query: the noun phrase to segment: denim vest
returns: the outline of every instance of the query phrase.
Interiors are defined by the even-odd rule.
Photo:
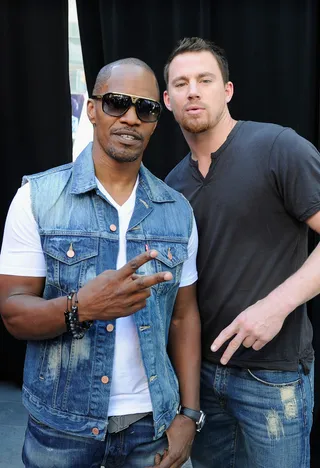
[[[78,289],[105,270],[116,269],[119,243],[117,210],[109,203],[97,187],[92,156],[92,144],[89,144],[75,162],[34,175],[23,177],[23,183],[30,182],[32,209],[38,227],[47,268],[43,298],[48,299],[64,296],[73,289]],[[154,176],[141,164],[135,207],[126,235],[128,261],[146,250],[146,244],[159,252],[158,257],[139,268],[138,274],[151,274],[161,271],[171,271],[173,280],[152,287],[146,307],[133,315],[140,342],[142,357],[149,386],[154,416],[155,439],[161,437],[174,418],[179,404],[179,391],[177,378],[167,353],[168,334],[174,304],[179,285],[183,263],[188,257],[188,243],[192,228],[192,210],[186,199]],[[24,371],[23,402],[29,412],[38,420],[58,430],[100,440],[106,438],[108,407],[112,375],[115,340],[116,320],[105,321],[95,321],[82,340],[74,340],[68,332],[49,340],[28,342]],[[110,324],[114,325],[114,332],[108,332],[106,327]],[[73,257],[66,255],[72,243]],[[110,225],[115,225],[117,230],[111,230]]]

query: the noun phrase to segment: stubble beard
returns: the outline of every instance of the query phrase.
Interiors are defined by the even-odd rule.
[[[197,119],[183,118],[182,119],[180,124],[182,128],[188,132],[195,134],[200,133],[206,132],[209,129],[210,125],[208,120],[204,121],[204,120]]]
[[[209,119],[203,118],[197,118],[184,115],[181,120],[180,124],[183,129],[190,133],[201,133],[205,132],[210,128],[210,124]]]
[[[109,146],[105,151],[108,156],[114,160],[120,163],[125,163],[134,162],[138,160],[141,156],[142,152],[137,150],[134,154],[133,152],[129,150],[125,150],[120,151],[114,147],[113,146]]]

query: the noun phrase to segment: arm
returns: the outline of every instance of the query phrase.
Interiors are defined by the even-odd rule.
[[[200,320],[196,298],[196,282],[190,286],[180,288],[177,296],[170,328],[168,347],[168,351],[178,377],[180,388],[180,399],[181,405],[196,410],[200,410],[200,397],[199,393],[200,381],[201,349]],[[194,421],[183,415],[177,415],[166,432],[168,440],[168,448],[162,457],[159,453],[155,459],[155,466],[162,468],[179,468],[189,458],[193,441],[196,433],[196,425]]]
[[[199,393],[200,379],[201,351],[200,320],[196,297],[196,282],[190,286],[180,288],[177,296],[170,328],[168,347],[168,352],[176,372],[179,381],[180,391],[180,401],[182,405],[198,411],[200,407]]]
[[[224,329],[214,341],[211,347],[212,351],[218,350],[223,343],[234,336],[233,340],[229,344],[221,359],[221,364],[226,364],[241,344],[248,348],[251,347],[255,350],[259,350],[275,337],[281,329],[285,318],[300,305],[308,301],[320,293],[320,243],[318,245],[301,267],[301,268],[280,285],[272,291],[264,298],[248,308],[239,315],[229,326]],[[320,234],[320,210],[306,221],[309,226]]]
[[[8,331],[18,339],[27,340],[52,338],[66,331],[64,316],[64,311],[66,307],[66,298],[60,297],[56,299],[48,300],[41,298],[44,285],[44,278],[40,277],[27,277],[8,275],[0,275],[0,297],[1,313],[3,321]]]
[[[78,291],[79,307],[79,320],[110,320],[130,315],[144,307],[150,294],[149,288],[153,285],[172,279],[172,273],[164,272],[142,277],[135,274],[136,270],[145,263],[151,260],[157,256],[157,252],[152,250],[139,255],[130,261],[119,270],[106,270],[84,286]],[[44,278],[24,277],[8,275],[0,275],[0,309],[3,320],[9,332],[19,339],[38,340],[52,338],[62,333],[66,330],[64,319],[64,312],[66,308],[66,297],[60,297],[55,299],[47,300],[40,297],[44,286]]]

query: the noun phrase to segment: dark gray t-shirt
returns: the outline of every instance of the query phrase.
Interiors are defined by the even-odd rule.
[[[207,176],[203,178],[195,161],[188,154],[170,173],[166,179],[167,184],[184,194],[193,207],[199,232],[198,273],[198,297],[202,323],[203,357],[214,363],[218,363],[226,345],[215,353],[211,353],[210,346],[219,333],[243,310],[264,297],[297,270],[307,258],[307,242],[308,228],[305,221],[320,209],[320,155],[313,145],[290,129],[273,124],[239,121],[223,145],[212,155],[212,162]],[[242,346],[235,354],[228,364],[244,367],[287,370],[296,370],[300,362],[306,366],[313,359],[312,338],[312,328],[304,305],[299,307],[288,316],[279,334],[259,352]]]

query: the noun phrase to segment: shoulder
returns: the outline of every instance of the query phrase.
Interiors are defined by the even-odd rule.
[[[176,183],[184,179],[186,171],[187,171],[189,167],[189,163],[190,153],[182,159],[169,173],[165,178],[165,182],[168,186],[173,187],[177,184]]]
[[[241,127],[240,133],[240,138],[244,141],[246,145],[251,145],[261,151],[262,149],[269,151],[269,154],[288,153],[295,154],[303,152],[317,152],[317,151],[313,144],[297,133],[296,131],[289,127],[284,127],[277,124],[258,122],[245,121]]]
[[[243,121],[239,133],[244,139],[255,140],[262,142],[273,142],[283,133],[287,131],[294,131],[291,129],[277,124],[261,122],[247,121]]]
[[[309,141],[300,135],[294,130],[291,128],[284,128],[282,132],[278,135],[275,141],[275,147],[280,147],[284,149],[290,150],[291,152],[305,150],[316,150],[315,146]]]
[[[49,169],[45,171],[29,175],[24,175],[22,181],[22,185],[24,185],[28,182],[37,181],[42,181],[42,180],[46,182],[50,180],[50,179],[54,179],[66,177],[67,179],[72,171],[72,169],[74,164],[72,163],[68,163],[63,165],[62,165]]]

